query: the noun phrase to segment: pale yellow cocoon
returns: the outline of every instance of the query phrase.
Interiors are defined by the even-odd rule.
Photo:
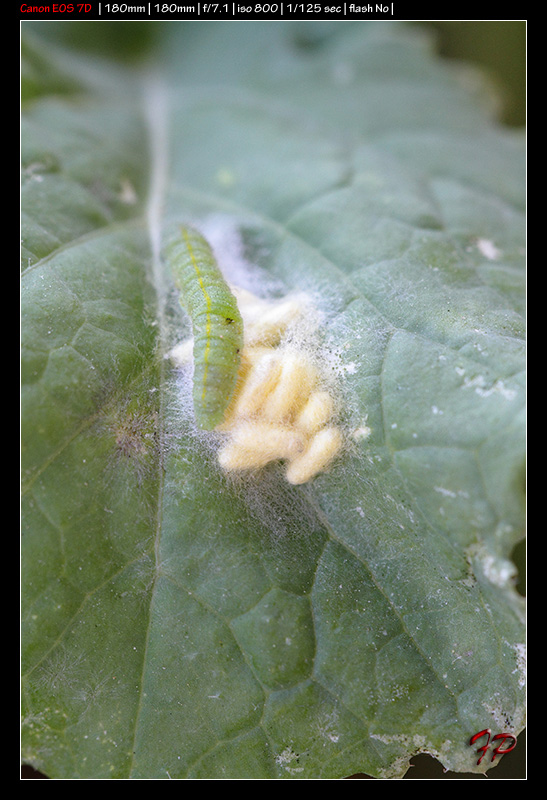
[[[233,430],[230,440],[219,452],[218,457],[220,466],[226,470],[244,470],[260,468],[272,461],[282,459],[290,459],[305,449],[305,439],[294,429],[280,425],[275,425],[260,421],[252,422],[242,423]]]
[[[315,385],[318,377],[315,369],[303,355],[285,351],[282,355],[282,371],[279,379],[275,387],[265,400],[262,407],[262,414],[266,419],[284,421],[289,420],[306,399]]]
[[[247,419],[259,413],[267,398],[276,387],[282,372],[282,364],[275,350],[270,350],[259,359],[251,360],[249,369],[246,379],[241,388],[236,394],[232,403],[228,410],[224,423],[217,429],[224,430],[234,421],[240,418]]]
[[[314,391],[309,397],[296,418],[295,425],[300,429],[310,434],[316,432],[327,423],[334,413],[335,407],[333,399],[329,393],[325,391]]]
[[[287,481],[292,484],[301,484],[306,482],[318,473],[324,470],[341,449],[343,440],[340,430],[336,427],[322,428],[312,439],[307,449],[302,455],[293,459],[287,468],[286,475]]]
[[[302,314],[302,303],[296,298],[286,298],[276,301],[272,301],[259,298],[248,291],[237,287],[232,287],[232,291],[236,297],[240,310],[245,321],[245,346],[253,346],[259,344],[271,346],[278,346],[288,326]]]
[[[246,341],[250,346],[257,343],[275,345],[279,343],[289,323],[296,319],[300,311],[294,302],[287,302],[273,308],[260,319],[256,323],[248,335]]]

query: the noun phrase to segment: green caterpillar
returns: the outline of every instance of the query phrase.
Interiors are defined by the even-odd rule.
[[[194,410],[197,424],[201,429],[212,430],[221,422],[235,390],[243,341],[243,322],[236,301],[220,271],[210,246],[203,236],[193,228],[181,226],[178,236],[171,241],[165,250],[180,296],[180,303],[190,316],[193,332],[193,357],[194,363],[193,396]]]

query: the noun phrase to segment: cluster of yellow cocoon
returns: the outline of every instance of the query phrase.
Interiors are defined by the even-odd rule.
[[[341,432],[337,427],[327,425],[334,413],[334,403],[329,393],[319,388],[319,374],[306,356],[290,348],[257,346],[244,348],[240,371],[241,381],[223,422],[216,429],[225,432],[230,436],[218,453],[219,464],[226,471],[257,469],[272,461],[287,460],[286,479],[293,484],[304,483],[326,468],[340,449],[342,442]]]
[[[302,314],[305,307],[301,298],[287,298],[276,301],[263,300],[244,290],[233,288],[244,323],[244,344],[236,389],[222,423],[215,428],[227,436],[218,453],[218,463],[227,472],[256,470],[273,461],[286,461],[286,480],[292,484],[304,484],[326,468],[342,448],[343,438],[340,429],[331,423],[336,410],[332,395],[323,388],[320,373],[306,350],[283,340],[289,326]]]

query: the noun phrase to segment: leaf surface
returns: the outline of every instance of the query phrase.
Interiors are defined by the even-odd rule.
[[[483,771],[468,740],[483,728],[519,733],[524,725],[522,600],[514,588],[513,548],[523,535],[524,409],[524,154],[522,136],[496,126],[486,93],[473,94],[456,73],[439,62],[423,37],[400,25],[190,24],[156,30],[155,58],[141,70],[46,43],[28,26],[29,88],[23,123],[23,640],[24,758],[53,778],[341,778],[360,771],[376,777],[401,777],[414,754],[428,751],[452,771]],[[306,292],[321,316],[321,341],[340,393],[348,447],[332,468],[302,487],[289,486],[276,466],[255,476],[227,480],[215,463],[215,440],[196,433],[188,407],[189,390],[164,354],[189,332],[160,251],[167,231],[178,221],[203,221],[221,237],[220,264],[265,293]]]

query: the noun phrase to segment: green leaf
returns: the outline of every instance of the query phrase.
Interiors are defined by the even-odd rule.
[[[486,93],[438,60],[423,35],[399,24],[193,23],[155,28],[156,53],[138,68],[69,49],[55,41],[57,28],[23,24],[31,77],[23,117],[22,417],[23,421],[23,755],[51,778],[342,778],[361,771],[376,777],[402,777],[415,753],[431,753],[448,769],[468,773],[497,767],[490,754],[480,763],[469,739],[481,729],[518,735],[524,726],[523,603],[516,590],[512,551],[524,534],[524,150],[522,134],[498,127]],[[332,369],[348,445],[331,469],[303,486],[290,486],[275,465],[254,476],[227,478],[216,465],[214,437],[197,433],[188,410],[189,387],[164,355],[188,333],[160,247],[172,223],[204,221],[220,238],[222,259],[262,294],[308,293],[321,316],[321,349]]]

